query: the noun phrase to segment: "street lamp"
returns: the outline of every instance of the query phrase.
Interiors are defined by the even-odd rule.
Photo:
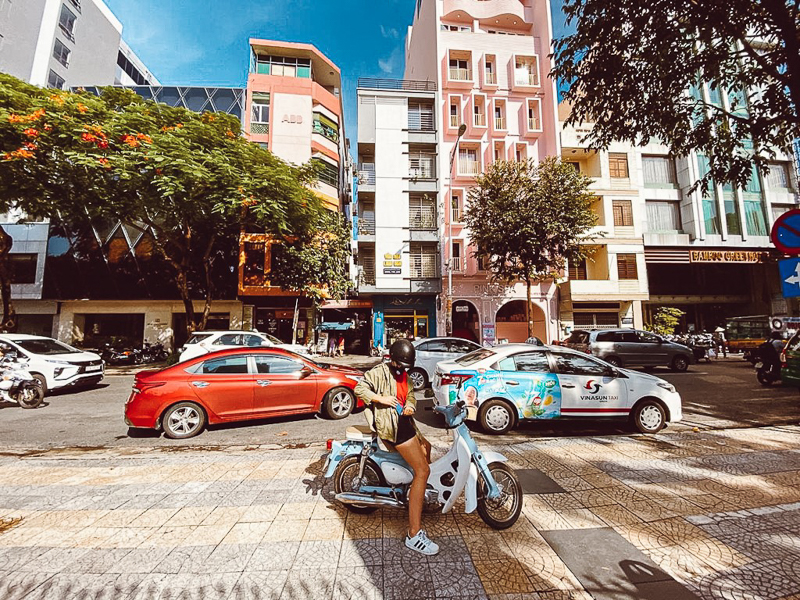
[[[450,195],[445,206],[448,213],[447,249],[448,253],[447,267],[448,275],[448,286],[446,300],[446,318],[445,323],[446,333],[448,336],[452,334],[452,280],[453,262],[452,215],[452,190],[453,168],[455,157],[458,150],[459,141],[466,131],[466,124],[462,123],[459,127],[456,141],[453,149],[450,155],[449,169],[448,192]]]

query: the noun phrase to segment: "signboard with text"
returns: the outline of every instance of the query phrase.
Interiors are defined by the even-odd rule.
[[[693,263],[758,263],[765,262],[769,257],[769,252],[757,251],[723,251],[701,250],[692,250],[690,253],[690,261]]]

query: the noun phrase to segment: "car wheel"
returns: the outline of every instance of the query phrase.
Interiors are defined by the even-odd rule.
[[[172,439],[184,439],[192,437],[200,433],[204,427],[206,419],[203,409],[198,405],[192,402],[181,402],[170,407],[164,414],[162,420],[162,427],[165,435]]]
[[[615,367],[620,367],[622,366],[622,362],[620,358],[616,356],[611,356],[603,360],[611,365]]]
[[[422,390],[427,387],[428,383],[428,378],[426,373],[422,369],[416,368],[409,371],[408,376],[412,383],[414,391]]]
[[[37,373],[32,373],[32,376],[41,384],[41,388],[43,396],[47,394],[48,390],[47,382],[45,376],[41,374]]]
[[[688,369],[689,361],[686,356],[682,355],[676,355],[673,359],[670,368],[674,371],[680,372],[684,372]]]
[[[483,404],[479,411],[478,420],[483,430],[487,433],[497,435],[506,434],[514,425],[516,416],[513,411],[510,405],[503,401],[498,399],[493,399]]]
[[[331,419],[336,420],[345,418],[350,415],[355,405],[355,399],[353,393],[349,390],[343,387],[338,387],[329,391],[326,395],[323,401],[323,409],[325,416]]]
[[[666,414],[664,409],[660,403],[654,400],[644,400],[635,407],[632,417],[634,426],[639,432],[653,434],[663,429],[666,424]]]

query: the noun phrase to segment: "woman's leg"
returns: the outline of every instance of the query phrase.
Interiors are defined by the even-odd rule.
[[[414,471],[414,477],[409,492],[409,529],[408,534],[411,538],[418,533],[421,527],[421,517],[427,480],[430,473],[430,469],[424,449],[418,438],[414,436],[406,442],[396,445],[396,449]]]

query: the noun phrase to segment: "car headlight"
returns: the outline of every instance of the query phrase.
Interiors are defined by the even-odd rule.
[[[671,384],[665,381],[661,381],[657,383],[658,386],[672,393],[675,393],[676,391],[675,387]]]
[[[72,364],[66,361],[50,359],[46,359],[48,363],[55,364],[69,366]]]

